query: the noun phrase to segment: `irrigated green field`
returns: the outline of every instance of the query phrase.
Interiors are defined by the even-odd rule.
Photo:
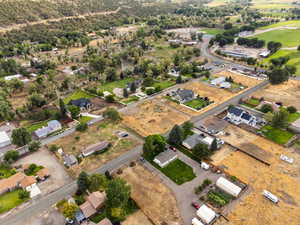
[[[265,64],[268,64],[271,59],[281,57],[289,57],[290,59],[287,64],[290,65],[296,66],[297,70],[296,75],[299,76],[300,76],[300,51],[294,50],[280,50],[273,55],[268,58],[263,60],[264,65]]]
[[[283,47],[295,47],[299,45],[300,45],[300,29],[295,29],[297,30],[291,29],[285,29],[283,30],[275,30],[259,34],[254,36],[254,37],[258,37],[256,38],[264,40],[267,42],[272,41],[281,42]]]
[[[292,20],[288,21],[285,21],[273,24],[259,28],[261,30],[263,30],[273,28],[281,27],[285,26],[292,27],[300,27],[300,20]]]

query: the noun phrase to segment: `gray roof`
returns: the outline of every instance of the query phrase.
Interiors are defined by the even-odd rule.
[[[175,152],[171,150],[167,150],[163,152],[162,152],[155,157],[155,159],[159,160],[162,164],[163,164],[171,159],[177,155],[176,152]]]
[[[194,92],[191,90],[184,89],[180,89],[176,91],[178,92],[177,93],[179,97],[183,100],[190,100],[188,99],[194,98]]]
[[[235,116],[239,116],[237,117],[241,116],[244,111],[242,109],[232,106],[233,107],[229,107],[228,112],[235,115]]]
[[[67,154],[63,156],[64,161],[67,167],[68,165],[68,167],[76,164],[77,164],[78,161],[77,160],[75,156],[73,155],[71,155]]]
[[[43,127],[39,129],[35,131],[34,130],[34,134],[38,137],[43,137],[48,135],[50,131],[48,130],[51,130],[47,127]]]
[[[218,132],[224,130],[228,125],[228,124],[225,120],[219,119],[220,118],[213,116],[209,116],[211,117],[206,118],[195,124],[195,127],[200,129],[203,128],[209,131],[210,132],[215,131],[213,132]]]
[[[83,150],[82,151],[82,152],[84,155],[91,154],[98,151],[101,151],[107,148],[110,144],[108,141],[105,141],[101,142],[91,145],[85,149]]]
[[[200,143],[199,134],[194,134],[190,136],[184,140],[184,143],[188,144],[191,148],[193,148],[198,144]]]

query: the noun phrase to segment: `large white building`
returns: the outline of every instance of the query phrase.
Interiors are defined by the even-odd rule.
[[[238,196],[242,190],[241,188],[228,180],[223,177],[221,177],[217,180],[216,185],[216,186],[225,192],[235,197],[239,197]]]
[[[211,209],[204,204],[197,210],[197,215],[204,223],[209,224],[216,218],[216,213]]]
[[[0,147],[4,147],[10,145],[11,143],[10,137],[9,137],[5,131],[0,131]]]

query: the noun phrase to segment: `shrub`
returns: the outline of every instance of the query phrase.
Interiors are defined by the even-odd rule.
[[[24,200],[29,198],[30,197],[30,193],[24,190],[23,189],[20,193],[19,191],[19,199],[20,199]]]
[[[51,145],[49,148],[50,151],[54,153],[55,152],[60,148],[56,145]]]
[[[76,126],[76,131],[84,132],[85,131],[88,129],[88,125],[85,123],[81,123]]]
[[[4,160],[10,162],[16,161],[19,157],[19,152],[14,150],[9,150],[11,151],[6,152],[4,156]]]
[[[264,106],[263,104],[260,110],[260,111],[264,113],[273,112],[273,109],[271,105],[269,104],[264,104]]]
[[[293,106],[289,106],[288,108],[287,106],[287,111],[290,113],[296,113],[297,111],[297,109]]]

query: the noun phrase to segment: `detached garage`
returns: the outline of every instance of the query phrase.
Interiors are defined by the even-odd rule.
[[[239,197],[238,196],[240,193],[242,189],[233,183],[223,177],[221,177],[217,180],[216,185],[216,186],[225,192],[235,197]]]
[[[9,137],[5,131],[0,131],[0,147],[4,147],[10,145],[11,143],[11,141]]]
[[[201,220],[207,224],[210,224],[216,217],[216,213],[211,209],[204,204],[197,210],[197,215]]]

